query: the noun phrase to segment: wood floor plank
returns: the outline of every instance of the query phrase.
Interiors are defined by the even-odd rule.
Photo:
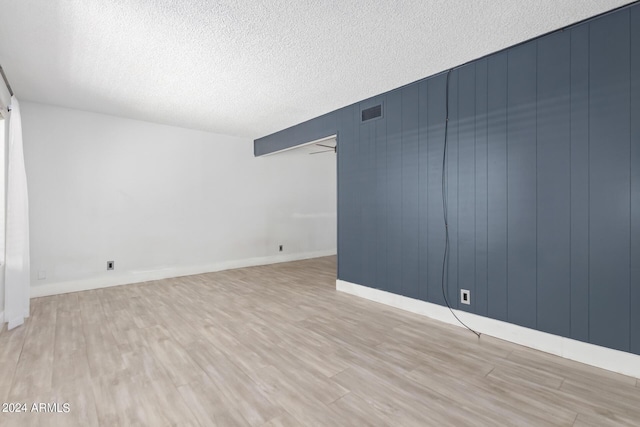
[[[579,382],[573,379],[566,379],[562,384],[560,388],[562,391],[571,395],[578,396],[586,400],[596,400],[600,402],[605,406],[619,413],[628,415],[640,421],[640,393],[635,386],[624,384],[619,384],[615,386],[592,380],[584,380]]]
[[[554,374],[546,372],[543,370],[510,363],[506,359],[499,364],[496,364],[492,370],[487,375],[492,378],[499,378],[505,381],[529,387],[543,386],[555,389],[559,389],[564,381],[564,378]]]
[[[302,424],[291,415],[287,413],[284,413],[264,424],[263,427],[297,427]]]
[[[470,410],[476,418],[484,420],[481,424],[487,425],[493,423],[541,425],[570,425],[575,419],[577,412],[551,401],[542,403],[537,399],[530,397],[536,395],[537,389],[504,382],[499,382],[491,378],[460,376],[452,376],[448,367],[425,365],[411,372],[407,376],[423,386],[433,390],[446,397],[452,402],[452,406],[464,407]],[[545,411],[540,411],[540,406],[544,406]]]
[[[394,420],[372,406],[354,393],[349,393],[334,401],[329,405],[346,425],[361,426],[370,426],[375,427],[390,426],[394,425]]]
[[[81,348],[71,351],[73,352],[56,353],[54,357],[54,366],[52,380],[52,388],[60,387],[69,382],[75,382],[83,380],[89,380],[91,377],[91,372],[87,357],[87,353],[85,348]]]
[[[377,412],[382,412],[386,418],[392,419],[395,426],[399,424],[415,426],[424,425],[472,425],[466,421],[468,414],[457,411],[450,404],[448,405],[444,396],[427,389],[416,390],[408,379],[402,379],[395,381],[389,377],[385,378],[378,375],[368,369],[357,367],[352,367],[332,377],[336,382],[375,408]],[[404,387],[408,385],[410,389]]]
[[[613,413],[613,419],[605,416],[578,414],[578,415],[573,425],[575,427],[638,427],[638,419],[625,417]]]
[[[137,393],[138,389],[136,381],[144,381],[137,377],[133,377],[115,375],[111,376],[103,376],[93,379],[92,384],[93,392],[96,405],[96,411],[100,426],[119,425],[146,425],[147,421],[147,415],[143,405],[144,399]]]
[[[146,415],[145,424],[149,426],[200,426],[200,424],[181,394],[171,381],[167,378],[162,378],[152,381],[143,381],[136,383],[136,392]]]
[[[94,398],[91,379],[87,376],[79,380],[60,380],[59,383],[54,385],[54,392],[51,400],[62,405],[69,403],[69,413],[59,413],[52,417],[55,421],[55,425],[62,427],[67,426],[90,427],[99,425],[96,406],[96,402]]]
[[[153,350],[150,346],[140,345],[127,350],[121,346],[122,357],[125,368],[122,375],[133,376],[141,376],[150,381],[171,380],[166,370],[158,361],[157,357],[154,357]]]
[[[228,406],[225,401],[221,398],[221,392],[209,379],[202,378],[185,385],[177,387],[186,403],[198,421],[202,426],[250,426],[249,422],[242,416],[238,408],[232,406]]]
[[[65,354],[69,354],[81,349],[86,351],[86,341],[83,332],[82,324],[83,322],[80,310],[75,310],[71,311],[63,308],[59,308],[56,317],[56,337],[54,350],[56,354],[61,356]]]
[[[624,384],[633,385],[635,381],[634,378],[581,363],[525,347],[515,345],[513,351],[509,354],[508,359],[523,365],[529,365],[533,364],[551,373],[581,382],[586,381],[595,380],[602,383],[608,383],[615,387],[618,384]]]
[[[0,398],[11,401],[70,404],[70,413],[0,414],[0,426],[116,426],[120,425],[253,426],[312,426],[571,425],[582,426],[637,425],[640,418],[640,380],[609,372],[486,336],[476,337],[467,330],[335,291],[335,256],[316,259],[196,275],[34,299],[31,314],[24,325],[11,331],[0,330]]]
[[[307,371],[303,368],[292,366],[267,367],[247,374],[260,390],[272,401],[286,395],[286,401],[292,396],[304,395],[306,399],[314,401],[318,404],[328,404],[348,393],[348,389],[346,389],[332,379],[317,373]]]
[[[164,369],[165,373],[171,380],[176,387],[186,384],[201,378],[206,375],[204,372],[191,357],[188,350],[171,339],[166,339],[152,344],[150,348],[153,356],[156,360],[159,366]]]
[[[0,335],[0,402],[8,402],[8,397],[13,381],[14,376],[22,351],[30,319],[28,318],[26,324],[22,326],[9,331],[5,329]]]
[[[270,397],[280,405],[289,414],[300,423],[297,425],[308,426],[336,426],[345,424],[343,418],[331,408],[315,399],[314,397],[288,387],[284,387]]]
[[[57,297],[46,297],[32,306],[31,320],[26,325],[26,336],[19,359],[15,369],[11,390],[7,398],[10,401],[21,401],[31,395],[50,391],[52,383],[55,342],[56,334]]]
[[[281,414],[282,410],[271,402],[241,369],[213,346],[201,342],[189,348],[190,355],[206,373],[218,390],[221,397],[226,404],[235,406],[244,419],[251,425],[258,426]]]

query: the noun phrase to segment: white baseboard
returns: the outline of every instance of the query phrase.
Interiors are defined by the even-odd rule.
[[[16,327],[23,325],[25,321],[25,317],[23,316],[18,316],[17,318],[11,319],[7,319],[8,326],[8,330],[12,330]]]
[[[481,333],[586,364],[640,379],[640,356],[633,354],[571,339],[458,310],[454,310],[457,316],[471,328]],[[344,281],[338,279],[335,286],[337,290],[383,304],[428,317],[443,322],[462,327],[455,319],[447,307]]]
[[[103,276],[94,278],[61,282],[56,282],[38,285],[31,284],[30,297],[34,298],[95,289],[143,282],[220,271],[231,269],[271,264],[328,256],[335,255],[336,250],[329,250],[294,254],[286,254],[237,260],[226,261],[204,265],[169,268],[147,271],[128,272],[124,274]]]

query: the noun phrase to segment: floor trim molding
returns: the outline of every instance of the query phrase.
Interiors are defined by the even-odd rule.
[[[454,310],[457,316],[471,328],[481,333],[590,365],[637,378],[640,378],[640,356],[543,332],[501,321],[458,310]],[[462,327],[454,318],[446,307],[435,304],[352,283],[337,279],[336,284],[336,290],[434,319],[443,322]]]
[[[126,272],[119,275],[108,274],[103,276],[69,281],[46,283],[42,284],[32,283],[30,290],[30,297],[34,298],[103,288],[144,282],[220,271],[239,268],[272,264],[327,256],[336,255],[336,250],[330,250],[291,254],[287,254],[226,261],[203,265],[180,267],[172,267],[155,270]]]
[[[26,317],[22,316],[18,316],[17,318],[11,319],[7,319],[8,326],[7,327],[8,330],[11,330],[15,328],[24,324]]]

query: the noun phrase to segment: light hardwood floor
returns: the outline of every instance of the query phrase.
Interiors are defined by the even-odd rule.
[[[0,425],[30,426],[199,425],[303,426],[546,425],[589,426],[640,425],[640,383],[635,379],[566,360],[485,336],[479,340],[468,331],[335,291],[335,257],[220,272],[35,299],[27,325],[0,334],[0,402],[39,403],[70,403],[70,413],[0,414]]]

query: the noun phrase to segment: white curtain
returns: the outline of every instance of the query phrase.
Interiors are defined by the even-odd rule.
[[[27,184],[23,150],[22,131],[20,109],[18,100],[13,96],[11,100],[11,112],[9,118],[9,129],[7,173],[6,238],[5,283],[5,319],[8,323],[8,328],[11,329],[23,324],[25,319],[29,314],[30,265],[29,246],[29,216]]]

